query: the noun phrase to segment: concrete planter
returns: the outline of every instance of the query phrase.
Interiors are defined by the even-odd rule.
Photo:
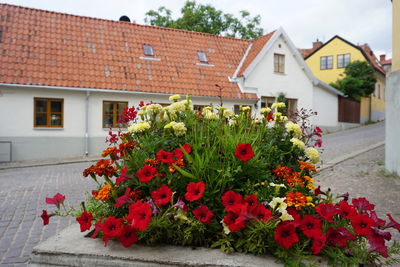
[[[260,256],[246,255],[237,253],[229,255],[224,253],[217,249],[198,248],[171,246],[166,245],[150,246],[133,245],[131,248],[125,248],[117,242],[110,241],[105,248],[102,241],[83,237],[84,234],[80,232],[78,224],[69,227],[35,247],[31,255],[31,266],[121,266],[161,266],[165,267],[170,266],[244,266],[248,267],[255,266],[283,266],[283,264],[276,263],[274,258],[270,256]],[[321,263],[317,266],[326,266],[326,263]]]

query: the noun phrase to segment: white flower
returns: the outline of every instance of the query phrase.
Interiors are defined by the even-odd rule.
[[[275,102],[277,103],[273,103],[271,107],[273,109],[284,108],[286,107],[285,103],[281,102]]]
[[[295,123],[291,122],[287,122],[285,126],[286,129],[288,133],[293,132],[293,137],[299,138],[302,134],[302,131],[299,125]]]
[[[281,211],[282,215],[281,214],[280,218],[282,221],[287,221],[294,220],[293,216],[289,214],[285,209],[282,213]]]
[[[235,126],[236,124],[236,120],[232,119],[229,119],[228,121],[228,125],[231,126]]]
[[[174,102],[181,98],[181,96],[177,94],[178,95],[173,95],[169,97],[169,101],[173,101]]]
[[[306,157],[307,156],[310,160],[311,162],[315,164],[319,162],[320,158],[320,155],[317,149],[313,148],[310,147],[305,150]]]
[[[231,233],[231,232],[228,226],[225,224],[223,219],[219,222],[222,224],[224,232],[226,233],[224,234],[228,234]]]
[[[150,128],[150,123],[146,121],[141,121],[141,122],[134,124],[133,123],[130,127],[129,125],[128,132],[131,133],[140,133]]]
[[[301,149],[304,149],[305,145],[303,141],[299,140],[300,139],[293,137],[295,138],[291,138],[290,141],[291,143],[292,141],[293,145]]]
[[[212,112],[213,110],[214,109],[210,106],[205,106],[207,107],[203,107],[202,112],[203,116],[204,115],[208,112]]]
[[[267,114],[271,112],[271,108],[267,107],[265,108],[261,108],[260,113],[263,114]]]
[[[287,205],[285,202],[286,197],[281,198],[277,197],[276,197],[272,199],[272,201],[268,204],[270,205],[272,209],[277,209],[279,212],[284,213],[282,212],[286,211]]]
[[[283,184],[277,184],[270,182],[272,183],[269,183],[270,186],[275,187],[281,187],[285,188],[287,187]]]
[[[205,113],[203,111],[204,118],[208,120],[218,120],[218,116],[214,113],[210,111],[209,111]]]
[[[267,125],[268,128],[273,128],[275,125],[275,121],[271,121],[273,122],[268,122]]]
[[[162,111],[163,107],[159,104],[151,104],[147,106],[146,110],[147,114],[152,115],[156,115],[160,113]]]
[[[175,102],[170,105],[170,109],[168,109],[172,112],[181,112],[185,110],[186,109],[186,105],[185,104],[186,100],[182,100],[184,101]]]
[[[231,110],[225,110],[224,109],[223,114],[224,117],[229,119],[230,118],[234,117],[235,113]]]
[[[178,122],[180,123],[175,123],[172,127],[176,136],[180,136],[185,135],[185,134],[187,130],[187,128],[186,128],[184,123],[182,122]]]

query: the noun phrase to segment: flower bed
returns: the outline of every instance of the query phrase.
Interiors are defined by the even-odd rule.
[[[270,108],[262,108],[259,119],[252,119],[250,107],[242,107],[238,115],[223,107],[206,107],[201,111],[194,111],[189,98],[179,101],[179,96],[171,96],[172,104],[166,107],[156,104],[142,104],[125,110],[120,121],[129,125],[127,132],[110,133],[108,140],[110,146],[104,150],[102,159],[82,173],[86,177],[91,177],[97,185],[80,209],[69,208],[61,210],[65,199],[61,193],[46,199],[46,203],[55,205],[57,209],[49,215],[45,209],[41,216],[47,225],[51,216],[76,216],[82,232],[90,231],[87,236],[102,239],[105,245],[111,240],[116,240],[127,247],[135,243],[154,244],[158,243],[219,248],[226,252],[241,252],[255,254],[271,253],[288,265],[298,264],[303,259],[311,255],[323,255],[332,265],[348,265],[374,262],[389,263],[396,260],[390,256],[399,252],[399,246],[395,241],[390,248],[385,242],[392,238],[388,228],[394,228],[400,231],[400,225],[388,214],[388,221],[378,218],[373,205],[364,198],[349,199],[348,194],[335,196],[329,192],[323,192],[315,186],[312,176],[316,171],[315,164],[319,163],[319,152],[314,146],[321,147],[321,129],[310,126],[308,119],[313,113],[302,109],[291,122],[283,114],[285,107],[284,103],[276,103]]]

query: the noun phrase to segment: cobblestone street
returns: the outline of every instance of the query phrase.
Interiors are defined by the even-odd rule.
[[[44,227],[39,216],[44,208],[52,211],[53,207],[45,204],[45,197],[51,197],[58,192],[66,196],[66,203],[76,205],[85,198],[84,191],[88,191],[94,186],[94,182],[89,178],[87,179],[82,177],[82,172],[86,167],[91,165],[90,161],[84,163],[68,164],[0,170],[0,262],[2,266],[25,266],[29,259],[29,256],[34,246],[68,226],[74,220],[70,219],[55,217],[50,218],[50,224]]]

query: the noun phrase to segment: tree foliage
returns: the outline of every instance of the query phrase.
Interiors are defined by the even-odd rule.
[[[231,14],[218,10],[209,4],[199,4],[194,1],[186,1],[181,10],[181,17],[174,20],[171,15],[172,11],[163,6],[160,7],[156,10],[150,10],[146,13],[145,22],[151,25],[172,28],[208,33],[245,39],[253,39],[263,35],[263,29],[259,27],[261,19],[260,15],[252,17],[249,12],[244,10],[240,11],[240,17],[238,18]]]
[[[360,100],[360,98],[370,95],[374,91],[375,87],[376,79],[374,75],[374,71],[372,67],[368,62],[362,61],[355,61],[346,66],[344,73],[345,74],[344,78],[336,81],[336,83],[330,84],[338,89],[351,98],[356,100]]]

